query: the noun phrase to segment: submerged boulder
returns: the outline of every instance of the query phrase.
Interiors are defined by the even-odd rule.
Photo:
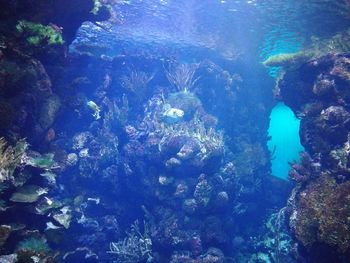
[[[60,98],[56,95],[53,95],[47,99],[42,106],[41,109],[39,118],[39,122],[42,128],[46,130],[47,129],[54,123],[56,116],[56,115],[59,110],[61,106]]]
[[[290,172],[291,178],[298,182],[291,195],[288,203],[289,213],[289,222],[292,232],[301,246],[307,250],[299,250],[308,256],[317,258],[320,254],[320,245],[327,254],[326,262],[348,261],[350,248],[349,210],[350,182],[350,176],[348,164],[350,156],[349,146],[350,124],[350,94],[349,89],[350,81],[350,54],[337,54],[333,53],[314,59],[291,71],[287,71],[280,84],[282,98],[298,115],[301,119],[301,125],[300,129],[301,141],[307,153],[302,154],[300,164],[294,163]]]
[[[10,234],[12,229],[11,226],[7,225],[1,225],[0,228],[0,247],[2,247],[6,242]]]
[[[33,203],[37,201],[41,195],[48,193],[48,189],[35,185],[27,185],[20,188],[14,193],[12,195],[10,199],[12,202],[29,203]]]

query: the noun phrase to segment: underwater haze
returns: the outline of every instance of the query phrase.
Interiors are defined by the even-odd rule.
[[[346,0],[104,0],[0,0],[0,263],[256,263],[350,263],[350,3]]]

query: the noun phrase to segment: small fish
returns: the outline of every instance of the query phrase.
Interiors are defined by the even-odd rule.
[[[87,200],[92,202],[96,202],[94,203],[98,204],[100,203],[100,198],[89,198]]]
[[[46,225],[46,229],[44,230],[54,229],[58,229],[63,228],[55,225],[51,222],[47,222]]]
[[[184,115],[184,111],[180,109],[176,108],[171,108],[170,105],[166,105],[165,111],[162,116],[164,121],[169,124],[177,123],[177,122],[181,121]]]
[[[100,114],[100,110],[101,111],[99,106],[94,102],[93,101],[89,101],[88,100],[87,105],[90,109],[94,111],[93,115],[95,118],[97,120],[101,118]]]

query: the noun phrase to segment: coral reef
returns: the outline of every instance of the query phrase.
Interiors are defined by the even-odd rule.
[[[321,242],[338,249],[340,253],[344,253],[349,247],[350,243],[350,232],[348,228],[349,210],[349,206],[346,200],[349,195],[350,188],[349,182],[337,184],[335,178],[323,173],[319,178],[309,183],[304,190],[300,192],[300,198],[297,202],[298,212],[293,230],[295,233],[297,238],[303,245],[308,247],[317,242]]]
[[[350,47],[349,43],[350,35],[350,31],[348,28],[347,30],[340,32],[336,34],[330,38],[321,40],[316,37],[312,37],[310,46],[300,51],[293,53],[282,53],[270,56],[266,60],[262,62],[263,65],[269,67],[281,67],[285,70],[289,70],[296,69],[301,66],[305,63],[313,59],[317,59],[325,55],[329,54],[346,53],[350,52]]]
[[[288,203],[289,223],[292,231],[300,246],[300,257],[304,256],[309,258],[312,263],[321,258],[319,248],[323,247],[323,251],[328,251],[322,262],[341,261],[347,260],[350,249],[348,224],[349,212],[348,202],[349,190],[349,169],[348,165],[349,151],[349,97],[348,90],[349,54],[329,54],[312,60],[292,71],[287,71],[280,83],[280,90],[283,99],[301,119],[301,140],[307,152],[302,154],[300,164],[294,163],[290,172],[290,177],[297,182]]]
[[[267,217],[267,207],[276,206],[280,200],[270,186],[269,172],[268,153],[266,146],[269,108],[273,107],[269,81],[257,84],[253,80],[264,76],[264,68],[255,61],[257,70],[253,72],[242,61],[228,60],[206,48],[201,48],[188,60],[180,59],[185,55],[173,56],[167,47],[145,50],[131,54],[126,51],[105,54],[103,45],[82,46],[83,36],[77,37],[77,49],[68,49],[78,27],[86,20],[94,22],[108,17],[107,1],[88,0],[70,1],[37,1],[34,6],[31,0],[2,2],[5,10],[0,16],[7,22],[0,30],[0,93],[1,97],[0,112],[5,112],[0,128],[3,136],[16,147],[7,146],[1,139],[0,165],[7,173],[1,173],[0,210],[2,260],[26,262],[107,262],[114,260],[121,262],[224,262],[237,261],[257,244],[255,230]],[[323,123],[333,122],[333,111],[335,120],[348,118],[342,109],[329,109],[323,116]],[[272,257],[275,246],[260,246],[256,258]],[[325,91],[315,89],[319,95],[332,91],[332,81],[319,77]],[[15,150],[26,141],[17,139],[26,137],[31,149]],[[343,155],[340,150],[333,154],[335,161]],[[137,220],[145,222],[143,226],[131,223]],[[102,31],[105,24],[96,24]],[[193,64],[187,61],[202,61]],[[348,165],[342,160],[341,165]]]
[[[48,243],[52,244],[61,238],[63,228],[69,228],[72,211],[66,200],[58,200],[57,194],[59,177],[58,172],[65,167],[57,164],[65,164],[62,160],[65,156],[64,151],[52,145],[58,134],[56,124],[62,104],[62,97],[58,91],[58,80],[63,69],[62,65],[67,62],[67,48],[75,36],[76,31],[83,22],[90,19],[95,21],[109,18],[109,12],[104,4],[96,5],[95,1],[85,0],[72,2],[68,1],[26,1],[1,1],[2,10],[0,15],[2,23],[0,29],[0,113],[0,200],[1,242],[0,247],[1,253],[0,262],[57,262],[57,251],[50,250]]]
[[[146,224],[144,224],[145,229],[143,234],[141,233],[138,221],[136,221],[131,227],[130,232],[127,232],[127,237],[123,241],[115,242],[110,243],[110,250],[107,252],[115,255],[118,261],[127,263],[128,262],[142,262],[145,260],[150,261],[151,259],[152,245],[152,241],[149,235]]]
[[[191,91],[194,87],[199,78],[194,78],[195,73],[199,66],[199,64],[170,64],[168,68],[166,70],[165,68],[165,73],[168,80],[171,85],[175,90],[185,92]]]

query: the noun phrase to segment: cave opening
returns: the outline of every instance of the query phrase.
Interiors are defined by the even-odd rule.
[[[290,169],[290,163],[297,163],[300,158],[300,154],[304,149],[300,142],[299,130],[300,126],[300,120],[296,118],[296,117],[291,109],[283,103],[278,103],[272,110],[270,116],[270,121],[268,131],[270,138],[268,142],[268,148],[271,154],[271,170],[273,176],[287,180],[288,178],[288,173]]]

